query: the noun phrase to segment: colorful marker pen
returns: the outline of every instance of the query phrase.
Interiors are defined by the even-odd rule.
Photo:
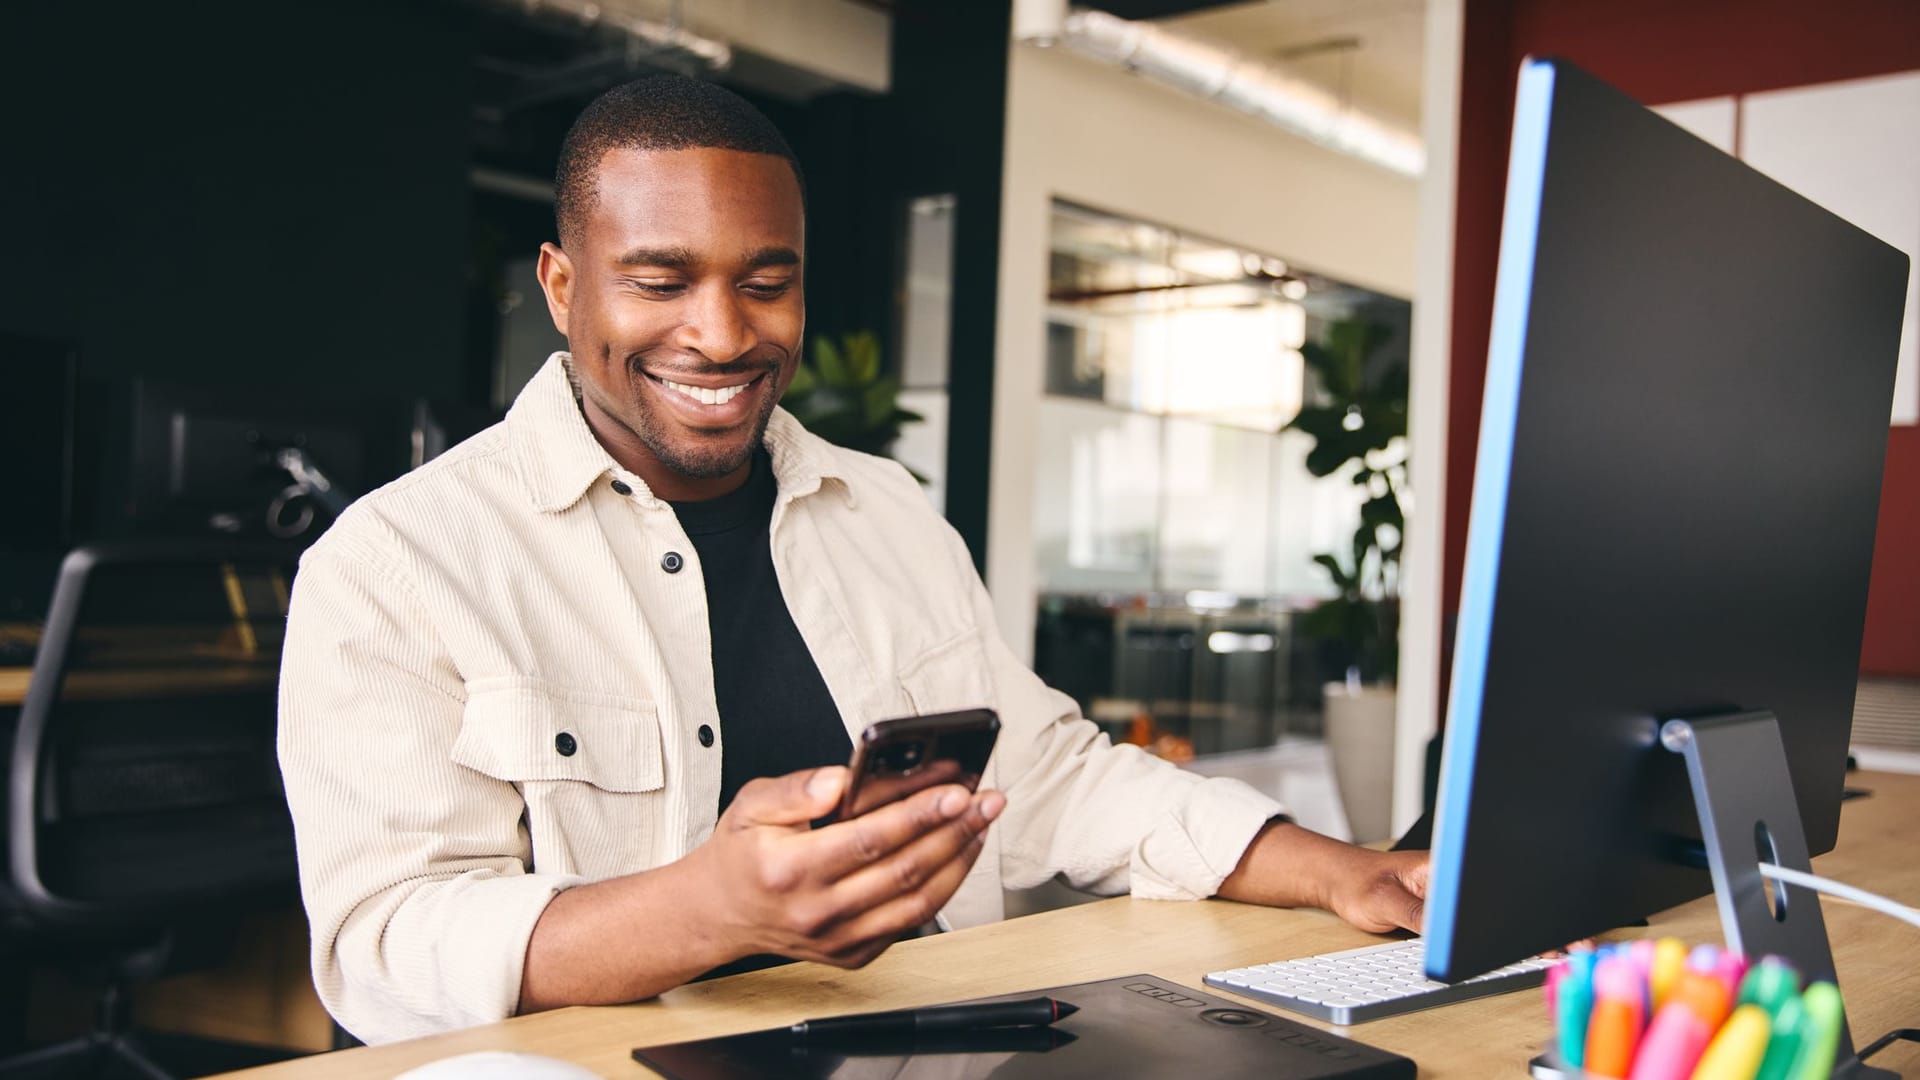
[[[1593,978],[1593,1004],[1588,1025],[1583,1069],[1589,1075],[1624,1080],[1631,1068],[1635,1051],[1644,1025],[1642,984],[1631,958],[1623,953],[1616,953],[1598,961]]]
[[[1789,1080],[1808,1029],[1808,1015],[1801,996],[1796,992],[1780,1003],[1773,1015],[1769,1041],[1766,1053],[1754,1080]]]
[[[1808,1020],[1807,1030],[1793,1068],[1788,1074],[1791,1080],[1828,1080],[1836,1059],[1844,1009],[1840,993],[1832,983],[1816,982],[1808,986],[1802,997]]]
[[[1676,938],[1666,937],[1658,940],[1655,945],[1654,961],[1649,976],[1655,1015],[1664,1006],[1680,973],[1684,969],[1687,953],[1684,944]]]
[[[1718,946],[1708,943],[1704,943],[1693,948],[1689,954],[1686,965],[1688,969],[1709,974],[1713,973],[1718,965],[1721,951]]]
[[[1628,953],[1633,965],[1641,995],[1642,1035],[1646,1025],[1650,1023],[1654,1013],[1654,1006],[1652,998],[1652,976],[1655,962],[1656,946],[1654,940],[1642,939],[1632,943]]]
[[[1738,1007],[1714,1037],[1693,1071],[1691,1080],[1753,1080],[1766,1052],[1770,1030],[1770,1021],[1767,1013],[1761,1006],[1750,1004]]]
[[[1569,966],[1564,960],[1548,970],[1544,986],[1544,991],[1549,1020],[1557,1020],[1557,996],[1559,987],[1569,972]]]
[[[1593,1001],[1592,979],[1596,957],[1591,950],[1579,949],[1570,952],[1567,959],[1568,973],[1561,981],[1557,994],[1557,1011],[1556,1022],[1562,1059],[1573,1068],[1583,1068],[1588,1023]]]
[[[1786,1000],[1797,1000],[1799,995],[1799,978],[1790,965],[1777,957],[1768,956],[1751,967],[1742,981],[1737,996],[1737,1004],[1757,1004],[1766,1010],[1770,1016],[1777,1014]]]
[[[1693,971],[1681,973],[1641,1044],[1629,1080],[1686,1080],[1729,1010],[1730,998],[1723,983],[1711,975]]]
[[[1731,950],[1725,950],[1719,953],[1712,971],[1727,987],[1731,999],[1736,997],[1748,967],[1746,960],[1742,955]]]

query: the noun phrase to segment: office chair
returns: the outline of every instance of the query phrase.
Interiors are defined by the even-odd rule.
[[[88,1065],[155,1079],[167,1077],[132,1033],[129,986],[179,966],[190,941],[221,938],[240,915],[297,902],[294,842],[275,755],[277,671],[294,555],[289,549],[215,540],[113,542],[81,547],[64,558],[15,734],[6,781],[6,872],[0,888],[0,954],[10,951],[81,963],[106,975],[92,1030],[83,1037],[0,1062],[0,1078]]]

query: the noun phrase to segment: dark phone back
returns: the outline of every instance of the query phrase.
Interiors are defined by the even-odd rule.
[[[837,816],[843,821],[930,787],[946,783],[959,783],[971,790],[977,788],[998,736],[999,724],[995,711],[983,708],[881,721],[866,728],[855,751],[854,775]]]

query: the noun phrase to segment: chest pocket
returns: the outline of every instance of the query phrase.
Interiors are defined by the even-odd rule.
[[[996,703],[984,649],[977,633],[969,630],[929,650],[907,665],[898,678],[916,713],[920,715],[980,707],[995,708]]]
[[[471,689],[451,756],[454,762],[515,786],[523,796],[533,871],[608,877],[652,867],[666,829],[662,740],[656,709],[651,702],[612,695],[565,690],[534,680],[517,678],[504,685]]]

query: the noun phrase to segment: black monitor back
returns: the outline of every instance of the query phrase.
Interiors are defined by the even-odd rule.
[[[1522,76],[1435,837],[1428,970],[1451,978],[1469,975],[1665,908],[1711,889],[1706,871],[1682,865],[1699,829],[1682,759],[1657,745],[1660,719],[1766,709],[1777,715],[1811,852],[1829,851],[1835,842],[1908,268],[1905,256],[1565,63],[1530,61]]]

